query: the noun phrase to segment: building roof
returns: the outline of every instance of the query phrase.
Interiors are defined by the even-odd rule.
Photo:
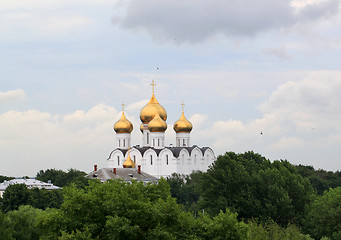
[[[196,145],[194,145],[190,147],[166,147],[159,149],[152,147],[141,147],[138,145],[132,147],[137,150],[141,153],[142,157],[146,151],[150,149],[154,150],[158,157],[160,153],[164,148],[171,150],[170,151],[173,153],[174,157],[178,158],[180,153],[182,149],[186,149],[189,153],[191,155],[192,150],[196,148],[198,148],[202,153],[204,155],[206,150],[208,149],[212,149],[209,147],[201,147],[201,148]],[[116,148],[111,152],[108,159],[109,159],[113,151],[117,150],[121,151],[123,154],[124,155],[125,155],[127,151],[126,149]]]
[[[157,182],[159,179],[151,175],[144,172],[138,173],[138,170],[134,168],[116,168],[116,174],[114,174],[113,169],[114,168],[102,168],[100,169],[92,172],[85,176],[86,178],[91,179],[97,179],[101,181],[106,181],[110,179],[120,179],[125,181],[129,181],[133,180],[147,182]]]
[[[20,184],[25,184],[29,189],[34,188],[40,188],[38,189],[44,188],[48,190],[54,190],[59,189],[61,188],[50,183],[43,182],[39,180],[30,178],[22,178],[20,179],[5,180],[3,183],[0,183],[0,191],[5,191],[6,189],[9,185]]]

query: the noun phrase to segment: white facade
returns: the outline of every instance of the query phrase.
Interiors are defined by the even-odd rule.
[[[170,176],[172,173],[189,174],[195,171],[206,171],[208,167],[215,161],[215,156],[213,151],[210,147],[200,148],[198,146],[186,147],[166,147],[159,149],[148,147],[142,147],[134,146],[129,150],[129,155],[134,162],[136,167],[140,164],[142,171],[159,178]],[[124,160],[128,157],[128,151],[116,148],[112,151],[108,159],[108,168],[122,168]]]

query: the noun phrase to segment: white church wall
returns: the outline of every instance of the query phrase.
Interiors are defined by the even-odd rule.
[[[108,167],[111,168],[118,168],[123,167],[123,162],[125,161],[125,157],[121,151],[120,150],[116,150],[112,152],[109,159],[108,160]]]
[[[159,162],[157,159],[158,157],[156,153],[153,149],[149,149],[144,153],[143,158],[144,160],[142,164],[141,163],[142,171],[143,171],[148,173],[154,176],[158,176],[159,174]]]

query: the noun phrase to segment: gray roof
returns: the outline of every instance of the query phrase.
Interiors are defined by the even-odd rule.
[[[173,153],[174,157],[178,158],[180,153],[182,149],[186,149],[191,155],[192,150],[196,148],[200,149],[203,155],[207,149],[212,149],[209,147],[203,147],[201,148],[196,145],[191,146],[193,147],[165,147],[165,148],[170,150]],[[158,157],[160,153],[164,148],[158,149],[157,149],[153,147],[139,147],[139,145],[135,146],[132,147],[137,150],[141,153],[142,157],[144,153],[149,149],[151,149],[155,151]],[[123,154],[124,155],[125,155],[127,151],[126,149],[116,148],[111,152],[108,159],[109,159],[113,151],[117,150],[121,151]]]
[[[38,189],[44,188],[48,190],[54,190],[59,189],[61,188],[50,183],[46,183],[36,179],[28,178],[22,178],[20,179],[14,179],[6,181],[6,180],[2,183],[0,185],[0,191],[5,191],[5,190],[9,185],[18,184],[25,184],[29,189],[34,188],[40,188]]]
[[[116,168],[116,174],[113,173],[113,168],[102,168],[100,169],[92,172],[85,176],[86,178],[91,179],[97,179],[102,181],[106,181],[110,179],[121,179],[125,181],[129,181],[134,180],[146,182],[157,182],[158,178],[144,172],[138,173],[137,169],[133,168]]]

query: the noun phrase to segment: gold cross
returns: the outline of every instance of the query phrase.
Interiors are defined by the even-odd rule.
[[[184,107],[185,105],[183,101],[182,102],[181,106],[182,104],[182,112],[184,112]]]
[[[125,103],[123,101],[121,105],[122,107],[122,111],[124,112]]]
[[[153,79],[151,84],[150,84],[152,87],[152,92],[154,95],[154,87],[157,85],[153,82],[155,81]]]

